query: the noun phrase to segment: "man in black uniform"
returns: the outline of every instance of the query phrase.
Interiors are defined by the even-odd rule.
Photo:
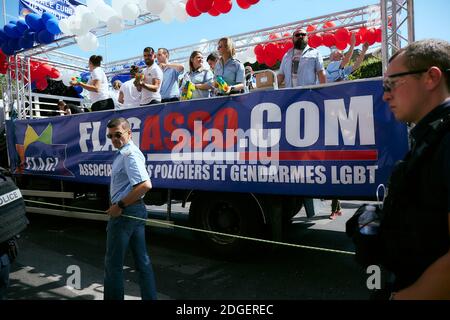
[[[382,264],[394,275],[391,291],[391,299],[450,299],[450,124],[450,42],[430,39],[412,43],[398,52],[391,58],[384,80],[384,99],[389,105],[397,120],[415,125],[411,132],[411,149],[403,161],[396,166],[390,179],[387,197],[384,204],[380,228]]]

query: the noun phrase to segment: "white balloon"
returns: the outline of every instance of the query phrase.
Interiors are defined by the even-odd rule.
[[[120,13],[121,12],[123,7],[129,1],[123,0],[112,0],[111,3],[111,7],[118,13]]]
[[[174,18],[174,7],[172,3],[171,2],[167,2],[164,10],[159,14],[160,18],[163,23],[171,23]]]
[[[61,73],[61,75],[62,81],[64,85],[69,87],[70,86],[72,85],[70,84],[72,75],[71,74],[68,70],[63,70]]]
[[[97,37],[92,33],[90,32],[84,36],[76,37],[76,41],[80,48],[85,51],[92,51],[97,49],[99,45],[99,43]]]
[[[64,34],[68,35],[72,35],[72,33],[70,29],[69,22],[67,18],[63,19],[61,19],[58,24],[60,29],[63,33]]]
[[[96,12],[97,6],[103,5],[105,4],[103,0],[86,0],[86,4],[91,11]]]
[[[106,23],[107,27],[108,30],[113,33],[117,33],[123,30],[124,27],[123,20],[120,16],[116,15],[110,17]]]
[[[115,16],[119,14],[111,7],[105,4],[102,5],[97,7],[96,11],[94,12],[96,13],[99,20],[103,22],[107,22],[112,16]]]
[[[73,15],[68,18],[69,27],[71,32],[71,34],[78,36],[84,35],[89,32],[89,30],[86,25],[82,24],[80,17],[76,16],[77,15]]]
[[[83,5],[79,5],[75,7],[74,11],[74,15],[81,17],[84,13],[90,11],[90,9],[87,9],[89,8]]]
[[[138,5],[133,3],[128,3],[124,6],[123,6],[121,11],[122,15],[123,18],[129,20],[136,20],[138,17],[140,13],[140,11]]]
[[[184,3],[180,2],[175,5],[174,14],[176,19],[181,22],[185,22],[188,18],[189,17],[186,11],[186,6]]]
[[[81,23],[87,26],[85,27],[89,30],[91,30],[97,27],[99,23],[99,21],[94,12],[89,11],[85,13],[84,13],[81,18]]]
[[[148,13],[147,4],[147,0],[138,0],[138,4],[140,9],[140,13],[143,14]]]
[[[150,12],[150,13],[158,15],[162,13],[164,11],[166,4],[165,0],[147,0],[147,8]]]

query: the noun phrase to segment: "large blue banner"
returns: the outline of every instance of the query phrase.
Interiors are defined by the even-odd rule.
[[[8,121],[8,144],[12,167],[16,174],[38,175],[67,180],[101,184],[108,184],[115,151],[107,136],[107,123],[111,118],[124,117],[131,123],[132,139],[145,155],[153,186],[159,188],[194,189],[222,191],[291,194],[319,197],[373,197],[378,184],[386,183],[395,162],[403,157],[407,150],[407,127],[397,122],[382,98],[382,86],[379,80],[346,83],[312,89],[287,89],[275,91],[258,91],[242,95],[172,103],[114,111],[107,111],[33,120]]]
[[[74,0],[19,0],[19,15],[25,16],[29,13],[36,13],[41,14],[44,12],[48,12],[54,15],[59,19],[66,18],[74,14],[75,7],[82,4],[78,1]]]

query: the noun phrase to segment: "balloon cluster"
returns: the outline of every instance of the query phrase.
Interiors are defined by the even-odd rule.
[[[60,27],[63,33],[67,35],[75,35],[76,42],[83,51],[92,51],[97,49],[99,45],[97,36],[90,31],[94,29],[101,23],[106,24],[107,29],[112,33],[119,33],[124,29],[126,20],[134,21],[142,14],[151,13],[160,17],[161,21],[168,23],[175,18],[183,23],[188,17],[185,11],[185,4],[176,0],[112,0],[111,6],[106,4],[103,0],[86,0],[86,6],[82,5],[77,6],[73,15],[60,21]]]
[[[56,80],[60,80],[61,74],[57,69],[48,64],[32,60],[30,62],[30,79],[32,79],[32,86],[39,90],[43,90],[47,88],[48,84],[47,80],[50,78]],[[14,63],[12,56],[8,58],[0,49],[0,73],[4,75],[7,71],[8,65],[11,70],[11,75],[12,79],[16,79],[16,67],[22,69],[24,63],[22,59],[17,58],[17,63]],[[19,80],[22,80],[19,73]],[[28,83],[27,79],[25,79],[25,83]]]
[[[225,14],[229,12],[232,8],[232,0],[188,0],[186,4],[186,12],[189,16],[193,17],[197,17],[203,13],[207,13],[213,16],[217,16],[221,14]],[[239,7],[243,9],[247,9],[251,6],[259,2],[259,0],[236,0]]]
[[[25,16],[25,19],[21,18],[17,20],[12,20],[7,23],[0,32],[0,45],[4,54],[9,55],[13,55],[18,51],[22,49],[29,49],[33,47],[35,43],[48,44],[54,41],[56,35],[61,32],[57,18],[53,15],[45,11],[41,16],[35,13],[30,13]]]
[[[357,30],[350,31],[349,29],[344,27],[327,31],[327,29],[334,28],[336,27],[335,22],[329,21],[322,26],[321,32],[317,32],[309,36],[308,41],[308,45],[311,47],[316,48],[320,46],[335,47],[340,50],[345,50],[350,43],[352,31],[355,35],[356,42],[354,46],[358,46],[363,43],[367,43],[371,45],[382,41],[382,33],[381,28],[372,28],[362,27]],[[307,28],[307,32],[311,32],[318,31],[316,26],[310,25]]]
[[[277,61],[281,61],[284,55],[287,51],[293,47],[292,39],[281,41],[276,39],[281,39],[279,35],[275,34],[270,34],[269,39],[274,41],[267,43],[263,44],[259,44],[255,46],[254,51],[257,60],[259,64],[264,64],[269,67],[273,67],[277,62]],[[283,34],[283,38],[292,36],[288,33]]]
[[[366,42],[371,45],[382,41],[382,33],[381,28],[372,28],[362,27],[357,30],[350,31],[349,29],[344,27],[336,29],[335,23],[330,21],[323,24],[322,29],[318,32],[317,27],[309,24],[306,28],[307,33],[311,33],[308,38],[308,45],[311,47],[316,48],[320,46],[334,47],[340,50],[345,50],[350,43],[352,31],[355,34],[356,46]],[[273,67],[279,60],[280,62],[286,52],[293,47],[292,36],[290,33],[284,33],[281,38],[278,34],[270,34],[268,39],[273,41],[263,44],[259,44],[254,47],[254,52],[258,63],[267,65],[269,67]],[[289,40],[281,40],[284,39],[289,38]],[[330,29],[333,28],[333,31],[326,29]]]

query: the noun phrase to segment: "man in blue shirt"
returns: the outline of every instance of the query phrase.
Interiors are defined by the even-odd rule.
[[[128,245],[131,248],[137,270],[140,274],[139,283],[143,300],[157,300],[154,276],[150,259],[147,253],[145,238],[145,220],[147,216],[145,205],[142,199],[146,192],[150,190],[152,186],[145,165],[145,157],[131,139],[131,130],[129,122],[124,118],[111,119],[107,125],[108,131],[107,137],[112,140],[113,146],[118,149],[112,167],[110,189],[111,207],[105,212],[111,216],[107,226],[107,245],[105,261],[104,300],[124,300],[123,265]],[[130,218],[126,216],[136,217],[141,220]]]
[[[182,64],[169,63],[169,51],[165,48],[159,48],[157,54],[158,65],[159,65],[163,72],[163,80],[161,86],[161,92],[162,102],[180,101],[180,92],[178,84],[178,79],[180,75],[184,70],[184,68]]]
[[[323,59],[319,51],[308,46],[308,34],[304,28],[297,28],[293,34],[293,40],[294,48],[287,51],[282,60],[277,78],[279,86],[284,83],[286,88],[301,86],[314,85],[320,83],[326,83],[326,77],[323,63]]]

